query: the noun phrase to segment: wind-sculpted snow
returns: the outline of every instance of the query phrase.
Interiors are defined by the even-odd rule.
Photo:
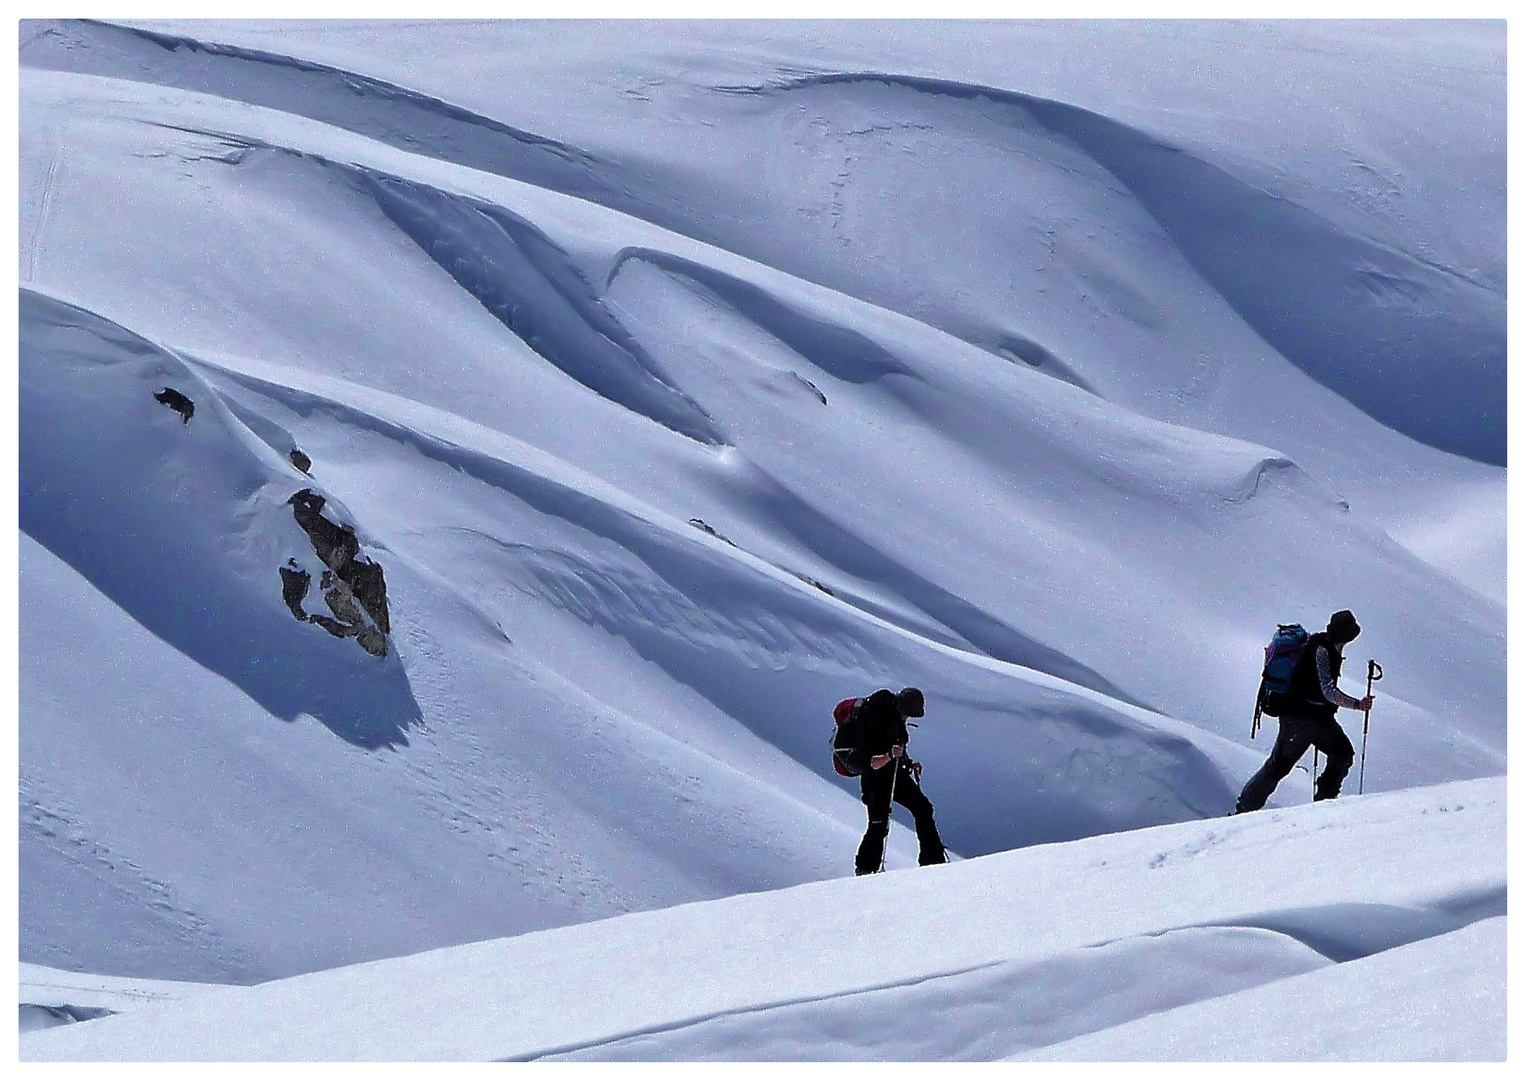
[[[1262,987],[1267,998],[1277,983],[1425,941],[1446,947],[1447,938],[1480,920],[1446,918],[1427,909],[1398,909],[1374,903],[1293,909],[1282,918],[1266,917],[1233,923],[1167,929],[1096,944],[1035,961],[1009,961],[811,1001],[771,1004],[543,1056],[536,1060],[887,1060],[990,1061],[1055,1044]],[[1365,926],[1368,920],[1379,923],[1375,934]],[[1355,945],[1340,939],[1360,937]]]
[[[620,327],[567,258],[539,230],[497,208],[472,203],[397,178],[362,174],[361,182],[385,213],[489,311],[538,353],[589,388],[692,437],[708,442],[722,441],[702,409],[667,382],[635,340]]]
[[[1074,145],[1123,184],[1199,273],[1274,349],[1379,421],[1433,446],[1495,464],[1504,462],[1504,294],[1467,273],[1357,234],[1284,197],[1238,180],[1229,171],[1160,137],[1058,100],[980,84],[897,73],[848,71],[775,78],[765,83],[716,87],[724,95],[758,98],[784,110],[796,96],[809,96],[814,111],[850,119],[866,111],[854,95],[864,87],[902,89],[943,103],[941,125],[889,114],[884,127],[956,128],[994,110],[996,121],[1018,132],[1035,124],[1050,138]],[[26,64],[147,79],[305,115],[403,148],[585,198],[884,303],[889,300],[872,270],[835,264],[829,254],[789,258],[775,236],[745,230],[714,215],[701,200],[674,199],[670,193],[683,179],[658,161],[607,160],[392,84],[309,61],[190,37],[100,23],[57,23],[31,36],[23,50]],[[1109,296],[1124,316],[1157,327],[1165,316],[1123,279],[1092,263],[1078,268],[1094,290]],[[978,345],[1008,351],[1031,336],[959,319],[952,311],[928,309],[918,312]],[[1081,370],[1063,361],[1047,370],[1078,385],[1094,385]],[[843,183],[854,179],[850,153]],[[755,109],[738,119],[756,124]]]
[[[284,504],[301,475],[254,440],[178,357],[107,320],[34,291],[21,290],[19,527],[66,561],[153,633],[240,687],[277,718],[313,715],[350,743],[372,747],[406,743],[405,731],[421,718],[403,667],[395,657],[379,662],[295,625],[281,605],[276,567],[307,546]],[[165,382],[194,388],[202,406],[193,423],[184,424],[153,402],[153,392]]]
[[[1267,342],[1299,367],[1385,425],[1435,447],[1495,465],[1506,464],[1505,353],[1505,295],[1456,270],[1345,231],[1298,204],[1246,184],[1211,163],[1096,114],[1057,103],[1031,102],[1028,109],[1057,134],[1073,139],[1123,182],[1168,232],[1194,266]]]
[[[219,985],[121,979],[105,976],[84,975],[22,962],[20,966],[21,1032],[88,1020],[132,1010],[156,1002],[222,989]]]
[[[1503,933],[1505,782],[1497,778],[1210,822],[1192,822],[853,881],[823,882],[449,949],[244,989],[216,1001],[200,996],[25,1037],[20,1052],[28,1059],[236,1058],[241,1059],[985,1060],[1023,1052],[1056,1058],[1170,1057],[1170,1019],[1183,1009],[1215,1016],[1214,1025],[1182,1025],[1176,1055],[1259,1059],[1266,1036],[1282,1055],[1306,1039],[1309,1057],[1501,1060],[1505,1045]],[[1126,1046],[1129,1030],[1150,1032],[1152,1056]],[[611,969],[638,975],[615,982],[601,977]],[[1099,1041],[1100,1053],[1071,1039]],[[1375,925],[1363,939],[1360,917]]]
[[[331,387],[356,405],[229,371],[223,391],[252,390],[293,420],[318,415],[353,428],[352,441],[329,466],[415,452],[431,463],[429,526],[411,518],[403,530],[382,532],[388,548],[422,565],[450,568],[446,577],[498,626],[529,648],[569,634],[564,614],[606,633],[815,773],[832,776],[815,704],[829,699],[845,673],[860,668],[911,681],[985,687],[971,696],[949,694],[936,723],[917,736],[928,754],[946,754],[949,770],[939,802],[947,814],[979,816],[985,823],[966,831],[959,850],[970,854],[1101,830],[1113,815],[1195,814],[1229,797],[1214,759],[1223,749],[1212,742],[1200,749],[1165,721],[1162,730],[1108,704],[1121,696],[1096,676],[893,563],[771,481],[757,499],[762,513],[820,553],[842,555],[847,569],[879,580],[991,656],[1097,687],[1106,697],[1078,696],[1061,685],[1029,685],[1002,666],[974,667],[959,651],[918,647],[919,638],[891,629],[783,570],[491,432],[350,387]],[[1095,798],[1087,783],[1126,773],[1151,778],[1139,799]],[[478,484],[507,499],[488,520],[467,510],[484,500]]]
[[[1323,968],[1326,963],[1314,952],[1278,935],[1242,930],[1173,930],[1102,944],[1031,962],[1014,961],[985,965],[970,971],[939,972],[898,984],[797,1002],[779,1002],[545,1054],[533,1060],[582,1061],[794,1061],[991,1061],[1182,1005]]]
[[[627,249],[618,253],[605,287],[612,287],[628,260],[638,260],[698,284],[830,376],[848,383],[863,384],[894,375],[915,376],[914,370],[896,359],[885,347],[855,331],[792,307],[761,287],[698,262],[655,250]]]
[[[1348,146],[1297,160],[1239,130],[1224,97],[1069,95],[1034,74],[1021,23],[987,25],[1002,69],[894,30],[696,25],[664,42],[637,24],[159,24],[147,29],[65,21],[20,24],[21,956],[71,970],[244,983],[849,874],[865,811],[826,751],[833,703],[878,687],[922,686],[929,707],[911,742],[949,850],[963,857],[1222,814],[1270,747],[1248,731],[1262,648],[1274,625],[1353,607],[1363,625],[1342,684],[1357,693],[1368,657],[1384,664],[1359,791],[1499,774],[1507,765],[1502,430],[1502,291],[1481,225],[1448,235],[1405,125],[1433,136],[1438,120],[1341,107]],[[1253,994],[1258,976],[1364,948],[1342,928],[1364,922],[1382,949],[1499,909],[1489,883],[1468,894],[1297,897],[1122,929],[1097,953],[964,958],[842,987],[937,1011],[961,995],[1000,1004],[1041,983],[1091,987],[1111,959],[1130,972],[1106,1015],[1143,1021],[1150,1006],[1202,988]],[[390,635],[384,660],[294,618],[278,568],[313,545],[287,500],[309,487],[384,569]],[[853,1007],[813,981],[784,993],[549,1035],[503,1055],[728,1046],[761,1001],[780,1043],[833,1025]],[[1369,223],[1331,163],[1349,156],[1412,186]],[[1168,878],[1217,848],[1216,827],[1148,855],[1147,872]],[[1037,1008],[978,1054],[1012,1053],[1080,1030],[1049,1025]],[[917,845],[897,817],[886,866],[914,865]],[[1303,768],[1275,793],[1282,808],[1310,797]],[[1488,208],[1487,148],[1463,188]],[[1456,161],[1487,132],[1456,129]]]
[[[1239,1062],[1247,1059],[1335,1062],[1500,1062],[1506,1059],[1506,1012],[1502,992],[1506,971],[1507,919],[1499,916],[1444,935],[1291,978],[1141,1016],[1135,1020],[1013,1056],[1018,1061],[1138,1061],[1181,1060]],[[1353,1017],[1353,1022],[1309,1026],[1308,1017]]]
[[[1274,349],[1382,423],[1438,448],[1494,464],[1505,464],[1505,295],[1458,271],[1352,234],[1293,202],[1239,181],[1223,169],[1152,136],[1093,112],[1060,102],[979,85],[885,73],[833,73],[751,87],[726,87],[729,93],[779,98],[785,106],[794,92],[831,87],[850,89],[867,84],[902,87],[956,103],[992,103],[1029,116],[1058,138],[1072,142],[1118,179],[1163,228],[1193,266]]]
[[[22,45],[23,64],[123,78],[200,91],[329,123],[398,147],[546,187],[602,200],[618,196],[618,186],[600,177],[601,164],[584,152],[401,86],[297,58],[103,22],[74,21],[42,24]]]

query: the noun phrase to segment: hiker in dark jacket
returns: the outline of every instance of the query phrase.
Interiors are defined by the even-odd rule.
[[[868,763],[861,775],[862,800],[867,808],[868,825],[856,855],[855,868],[857,875],[875,873],[881,868],[889,824],[892,797],[913,814],[919,845],[919,865],[946,863],[946,853],[935,824],[932,805],[918,785],[922,767],[904,753],[908,738],[906,718],[924,716],[924,696],[918,688],[908,687],[896,694],[881,688],[862,702],[859,723],[859,760]]]
[[[1351,611],[1343,610],[1332,614],[1326,630],[1310,636],[1291,674],[1290,684],[1275,744],[1264,766],[1247,782],[1236,803],[1235,814],[1261,809],[1279,782],[1289,774],[1310,745],[1327,755],[1327,765],[1316,781],[1314,800],[1335,799],[1354,759],[1354,747],[1336,719],[1337,708],[1370,710],[1373,698],[1354,699],[1337,688],[1345,648],[1361,631]]]

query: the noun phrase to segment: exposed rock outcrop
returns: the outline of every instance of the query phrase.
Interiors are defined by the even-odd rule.
[[[349,564],[358,553],[359,543],[352,528],[329,521],[321,514],[327,500],[310,489],[302,489],[287,501],[292,506],[296,522],[311,539],[315,552],[325,565],[337,572]]]
[[[355,597],[383,634],[390,634],[390,624],[384,576],[381,566],[369,558],[352,559],[343,576],[353,592]]]
[[[180,414],[183,424],[188,424],[194,413],[194,402],[175,388],[166,387],[154,395],[155,400]]]
[[[310,621],[302,605],[310,589],[311,577],[309,573],[298,566],[294,558],[288,560],[287,565],[280,568],[283,600],[296,618],[300,621]]]
[[[312,461],[310,457],[298,448],[294,448],[290,451],[289,458],[293,465],[305,475],[310,475]]]
[[[337,638],[353,637],[370,655],[385,657],[390,624],[383,568],[373,560],[359,555],[359,542],[352,528],[329,520],[321,514],[327,500],[310,489],[302,489],[289,499],[296,521],[312,542],[314,552],[326,567],[319,582],[320,594],[332,614],[307,613],[302,605],[311,586],[311,575],[292,559],[281,570],[284,601],[299,620],[315,623]]]

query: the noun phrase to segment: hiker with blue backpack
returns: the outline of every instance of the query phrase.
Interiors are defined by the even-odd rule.
[[[1246,784],[1236,803],[1235,814],[1260,810],[1280,782],[1289,774],[1310,745],[1327,756],[1327,765],[1315,782],[1314,800],[1334,799],[1354,761],[1354,747],[1335,717],[1339,707],[1369,712],[1374,700],[1370,694],[1359,700],[1338,689],[1344,649],[1360,632],[1360,626],[1349,609],[1333,613],[1325,630],[1308,636],[1296,625],[1281,626],[1267,651],[1267,659],[1256,711],[1256,726],[1261,712],[1280,718],[1277,738],[1267,761]]]
[[[936,827],[932,804],[918,785],[923,767],[907,755],[908,718],[924,716],[924,696],[918,688],[906,687],[897,694],[883,688],[864,698],[850,698],[838,703],[834,712],[837,728],[833,740],[833,762],[840,776],[861,776],[861,798],[867,809],[868,824],[855,858],[855,873],[860,876],[881,871],[892,802],[905,806],[913,815],[919,846],[919,864],[923,866],[947,862],[946,853]]]

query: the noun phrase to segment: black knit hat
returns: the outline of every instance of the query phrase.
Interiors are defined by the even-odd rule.
[[[908,717],[924,717],[924,697],[920,689],[913,687],[905,687],[896,696],[896,700],[902,714]]]
[[[1342,610],[1334,613],[1330,618],[1326,631],[1333,640],[1343,643],[1352,642],[1359,634],[1361,629],[1352,612],[1348,610]]]

